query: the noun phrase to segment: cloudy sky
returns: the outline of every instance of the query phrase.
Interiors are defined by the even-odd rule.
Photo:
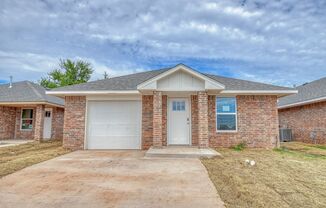
[[[92,80],[101,78],[105,70],[112,76],[173,66],[178,63],[183,63],[200,71],[226,76],[288,86],[297,85],[326,76],[326,0],[238,0],[196,1],[184,0],[172,1],[132,0],[128,1],[116,0],[77,0],[73,1],[61,0],[52,1],[48,0],[0,0],[0,82],[7,82],[9,76],[13,75],[15,81],[26,80],[36,81],[56,67],[60,58],[82,59],[91,62],[95,70]]]

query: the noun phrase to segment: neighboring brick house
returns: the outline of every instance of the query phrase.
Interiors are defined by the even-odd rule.
[[[321,79],[305,84],[296,88],[298,90],[298,94],[287,96],[279,100],[278,105],[280,128],[291,128],[294,140],[303,142],[312,143],[326,144],[326,77]]]
[[[0,139],[25,139],[34,140],[63,139],[64,101],[63,99],[45,94],[45,89],[39,85],[28,81],[23,81],[10,84],[4,84],[0,85]]]
[[[46,92],[47,94],[65,97],[65,115],[63,143],[65,147],[76,149],[147,149],[152,146],[159,148],[168,145],[192,145],[202,148],[223,146],[229,147],[245,141],[250,147],[259,147],[274,148],[278,142],[278,127],[277,98],[298,92],[289,88],[200,73],[182,64],[180,64],[172,68],[144,72],[54,89]]]

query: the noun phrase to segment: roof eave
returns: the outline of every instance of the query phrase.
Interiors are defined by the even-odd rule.
[[[308,100],[299,102],[292,103],[280,106],[278,106],[278,109],[283,109],[295,107],[300,106],[311,104],[319,102],[326,101],[326,96],[324,97],[322,97]]]
[[[17,101],[13,102],[9,101],[7,103],[7,101],[5,102],[0,102],[0,105],[10,106],[25,105],[49,105],[57,107],[64,108],[64,105],[59,104],[45,101]]]
[[[46,91],[47,96],[48,95],[51,95],[59,97],[70,96],[77,96],[96,95],[105,95],[124,94],[139,94],[141,93],[137,90],[96,90],[92,91]]]
[[[225,94],[242,95],[277,95],[278,97],[282,97],[294,94],[296,94],[299,92],[296,90],[224,90],[219,93],[221,94]]]

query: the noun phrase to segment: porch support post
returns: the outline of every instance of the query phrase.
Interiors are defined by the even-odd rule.
[[[158,148],[162,147],[163,140],[162,137],[162,92],[158,91],[154,91],[153,94],[153,146]]]
[[[43,137],[44,118],[45,105],[37,105],[36,108],[36,112],[34,122],[34,140],[37,141],[41,141]]]
[[[208,97],[207,92],[203,91],[199,91],[201,92],[198,92],[198,143],[200,148],[205,148],[209,147],[208,128]]]

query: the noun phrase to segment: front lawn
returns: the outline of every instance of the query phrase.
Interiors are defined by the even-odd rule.
[[[227,207],[322,207],[326,207],[326,151],[325,146],[319,145],[312,145],[292,142],[282,144],[281,148],[273,150],[269,150],[245,149],[241,151],[233,149],[217,149],[225,158],[203,159],[202,162],[208,170],[209,175],[215,186],[220,196],[225,203]],[[247,159],[256,161],[256,165],[252,166],[245,162]]]
[[[58,141],[51,141],[49,142],[41,142],[43,143],[33,142],[19,145],[15,146],[3,147],[0,148],[0,178],[4,176],[26,167],[58,156],[70,152],[70,151],[62,147],[62,142]]]

